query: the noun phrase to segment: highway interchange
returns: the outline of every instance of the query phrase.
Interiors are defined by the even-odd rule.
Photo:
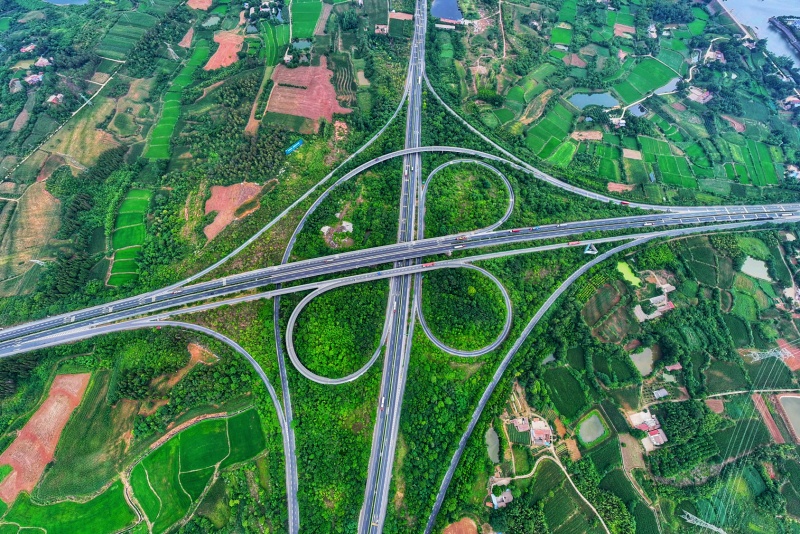
[[[459,357],[475,357],[499,348],[511,331],[513,311],[505,287],[488,272],[472,263],[480,260],[565,247],[624,242],[593,257],[563,282],[528,323],[502,361],[476,408],[440,487],[425,532],[431,532],[449,484],[468,439],[506,367],[540,319],[575,280],[593,266],[619,252],[651,240],[714,230],[730,230],[777,222],[800,221],[800,202],[759,206],[669,207],[625,202],[564,183],[517,158],[464,122],[465,127],[492,145],[506,157],[457,147],[421,147],[422,85],[459,120],[464,121],[437,96],[425,73],[425,35],[427,24],[427,2],[417,0],[410,59],[404,92],[392,121],[407,102],[405,148],[370,160],[345,174],[320,195],[301,220],[289,242],[281,264],[194,284],[244,249],[332,178],[340,168],[368,147],[385,130],[389,123],[338,167],[233,252],[197,274],[167,288],[97,306],[0,330],[0,358],[117,331],[166,326],[194,330],[221,340],[248,360],[263,381],[277,412],[283,438],[287,491],[288,531],[300,532],[299,492],[291,400],[283,350],[305,378],[332,386],[357,379],[385,354],[363,504],[358,525],[358,532],[381,533],[385,518],[413,331],[417,318],[425,332],[440,349]],[[402,157],[402,180],[397,244],[289,263],[292,247],[308,216],[341,184],[370,168],[396,157]],[[381,343],[364,367],[346,377],[319,377],[304,367],[291,339],[302,308],[315,297],[334,288],[381,279],[389,280],[390,288]],[[420,311],[423,272],[445,268],[467,268],[479,270],[501,288],[508,313],[501,334],[492,344],[477,351],[462,351],[444,345],[432,335]],[[429,185],[437,172],[449,165],[468,162],[482,165],[498,175],[509,191],[509,208],[500,220],[486,228],[456,235],[424,239],[425,202]],[[647,210],[631,216],[498,230],[513,213],[515,198],[512,185],[500,170],[486,161],[508,166],[572,193],[606,203],[626,204]],[[281,388],[280,398],[257,362],[237,342],[209,329],[172,318],[216,307],[263,298],[273,298]],[[284,343],[279,326],[279,295],[312,290],[291,313]],[[441,164],[422,180],[422,155],[427,152],[455,153],[463,157]],[[566,243],[565,239],[596,232],[618,232],[633,229],[639,233]],[[370,273],[303,283],[307,280],[373,267]],[[494,251],[481,255],[464,257],[463,252],[492,247]],[[548,241],[548,245],[521,248],[537,241]],[[289,287],[281,286],[291,282],[302,282]]]

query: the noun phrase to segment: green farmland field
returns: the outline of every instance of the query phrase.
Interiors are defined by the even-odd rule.
[[[145,225],[143,224],[124,227],[114,231],[112,235],[112,243],[114,248],[124,248],[136,245],[140,245],[144,243],[145,233]]]
[[[27,494],[22,494],[1,521],[16,523],[22,527],[27,527],[35,531],[44,531],[51,534],[73,534],[77,532],[86,532],[86,520],[91,517],[93,532],[115,532],[131,524],[135,518],[134,513],[127,504],[124,496],[122,483],[117,481],[101,494],[85,503],[78,503],[69,501],[46,505],[33,504]]]
[[[252,458],[264,450],[265,441],[261,428],[261,422],[255,409],[251,409],[231,417],[205,420],[184,430],[144,458],[132,471],[131,482],[134,493],[148,517],[154,524],[153,532],[162,533],[182,518],[203,492],[219,466],[223,468]]]
[[[614,85],[612,88],[627,105],[644,97],[648,93],[657,89],[665,85],[673,78],[677,76],[677,73],[667,66],[655,59],[651,58],[645,58],[634,67],[625,80]]]
[[[569,419],[574,419],[580,412],[586,402],[584,392],[580,382],[573,376],[567,368],[561,367],[549,369],[545,372],[544,379],[550,390],[553,403],[559,412]]]
[[[572,40],[572,30],[564,28],[553,28],[551,36],[551,43],[555,44],[559,44],[568,46]]]
[[[289,38],[290,28],[288,24],[276,25],[262,21],[260,26],[261,30],[261,35],[264,41],[264,47],[261,52],[262,56],[270,67],[276,65],[281,61],[287,45],[289,44]]]
[[[311,38],[322,10],[322,2],[313,0],[302,2],[294,1],[291,5],[292,36],[298,38]]]
[[[170,155],[170,140],[180,115],[180,101],[183,90],[191,83],[193,74],[200,66],[206,62],[210,54],[209,43],[205,40],[199,40],[196,45],[191,57],[173,81],[164,97],[164,104],[158,121],[151,132],[149,141],[144,156],[151,159],[167,159]]]

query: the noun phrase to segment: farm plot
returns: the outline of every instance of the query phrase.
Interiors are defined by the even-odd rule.
[[[96,53],[101,56],[119,60],[125,59],[129,52],[148,30],[155,26],[159,19],[151,15],[133,11],[135,12],[124,13],[112,27],[99,43],[96,48]]]
[[[264,449],[265,442],[256,410],[252,409],[230,418],[210,419],[198,423],[182,431],[146,457],[131,472],[131,483],[134,492],[149,520],[153,522],[153,532],[164,532],[183,517],[205,489],[215,472],[220,468],[250,459]]]
[[[557,367],[546,371],[544,375],[544,380],[550,391],[552,401],[558,412],[568,419],[574,419],[581,411],[586,402],[584,390],[580,381],[574,377],[570,370],[564,367]]]
[[[136,517],[126,502],[122,483],[117,481],[99,495],[84,503],[68,501],[44,505],[32,503],[27,493],[21,496],[3,518],[1,524],[14,523],[13,532],[20,526],[20,531],[42,531],[52,534],[72,534],[76,532],[86,532],[89,526],[93,532],[118,532],[135,521]],[[87,520],[92,523],[87,526]]]
[[[674,70],[655,59],[648,57],[638,63],[628,75],[626,79],[612,86],[612,88],[626,104],[642,99],[647,94],[667,84],[670,80],[678,75]]]
[[[534,126],[527,131],[526,142],[529,148],[542,158],[547,158],[553,155],[562,142],[569,134],[573,118],[572,113],[562,104],[558,103]]]
[[[180,115],[180,102],[183,91],[192,81],[192,77],[196,69],[208,60],[210,52],[208,41],[200,40],[197,44],[192,56],[173,81],[163,98],[164,102],[163,108],[158,121],[152,131],[144,156],[151,159],[168,159],[170,155],[170,140]]]
[[[315,0],[293,0],[291,4],[291,14],[292,36],[296,38],[312,38],[317,22],[322,11],[322,2]]]
[[[108,285],[117,286],[137,278],[138,265],[135,259],[139,252],[144,241],[146,232],[144,218],[150,202],[151,190],[134,189],[128,193],[121,205],[115,223],[115,228],[112,235],[112,246],[115,250]]]
[[[289,43],[289,38],[290,28],[288,24],[276,25],[262,21],[260,24],[262,37],[264,41],[264,46],[261,52],[261,57],[264,58],[269,66],[274,66],[281,62],[286,47]]]

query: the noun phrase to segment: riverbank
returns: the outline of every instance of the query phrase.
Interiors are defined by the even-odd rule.
[[[790,28],[788,27],[775,17],[771,17],[769,20],[770,24],[776,27],[781,32],[792,47],[800,54],[800,43]]]
[[[737,26],[741,30],[743,34],[745,39],[750,39],[754,41],[758,40],[758,38],[755,34],[755,32],[753,32],[743,25],[733,14],[731,10],[729,10],[722,0],[715,0],[708,6],[714,5],[714,4],[730,18]]]

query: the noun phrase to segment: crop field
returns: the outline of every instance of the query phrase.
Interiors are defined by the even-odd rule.
[[[535,502],[547,497],[549,492],[560,487],[565,480],[566,480],[562,471],[553,461],[544,461],[539,464],[536,472],[533,487],[532,501]]]
[[[291,5],[292,36],[300,39],[313,37],[314,30],[322,10],[322,2],[318,0],[294,0]]]
[[[506,425],[506,432],[508,433],[509,439],[511,443],[527,445],[530,444],[531,439],[530,436],[530,432],[523,432],[519,431],[512,425]]]
[[[591,298],[582,309],[582,315],[587,324],[591,327],[595,326],[598,320],[607,314],[619,301],[622,296],[621,291],[622,287],[617,284],[606,284],[600,288]]]
[[[10,26],[12,19],[11,17],[0,17],[0,32],[4,32],[8,30]]]
[[[180,103],[182,92],[192,81],[193,72],[206,62],[210,54],[209,43],[202,39],[197,44],[189,60],[173,81],[163,98],[163,108],[158,121],[151,132],[149,141],[144,156],[151,159],[167,159],[170,155],[170,140],[180,115]]]
[[[565,0],[562,4],[558,14],[558,20],[562,22],[566,22],[572,24],[576,23],[577,13],[577,0]]]
[[[574,116],[563,104],[558,103],[534,126],[528,130],[526,140],[527,146],[540,157],[547,158],[554,155],[560,147],[561,143],[568,136]],[[570,156],[570,161],[572,156],[577,149],[576,145]],[[565,152],[560,158],[565,158],[568,154]]]
[[[633,515],[636,521],[636,530],[637,534],[658,534],[661,532],[654,514],[641,500],[634,508]]]
[[[557,367],[546,371],[544,375],[544,379],[550,391],[552,400],[557,410],[565,417],[569,419],[574,419],[580,412],[586,402],[585,394],[580,382],[571,373],[566,367]]]
[[[735,425],[720,431],[713,433],[711,436],[719,449],[722,456],[727,452],[729,457],[737,456],[765,444],[769,443],[771,439],[769,432],[757,412],[748,410],[748,415],[754,415],[753,419],[749,418],[738,420]]]
[[[618,83],[611,87],[620,97],[626,105],[641,99],[645,96],[644,95],[665,85],[673,78],[677,76],[676,72],[667,66],[655,59],[651,58],[645,58],[634,67],[625,80]]]
[[[112,407],[106,401],[111,372],[107,370],[95,372],[82,402],[64,430],[52,464],[36,487],[35,496],[38,501],[54,501],[70,496],[88,495],[100,490],[119,470],[124,451],[124,434],[132,425],[136,412],[120,402]]]
[[[126,502],[122,483],[117,481],[101,494],[85,503],[79,503],[68,501],[45,505],[33,504],[27,494],[22,494],[0,522],[0,526],[4,523],[14,523],[25,529],[44,531],[50,534],[73,534],[77,532],[85,532],[87,518],[92,518],[92,528],[98,532],[116,532],[131,524],[135,519],[135,515]]]
[[[111,271],[111,275],[107,283],[114,286],[120,285],[136,278],[138,265],[135,259],[140,250],[145,238],[146,230],[144,222],[146,212],[148,208],[152,191],[140,189],[133,189],[127,194],[120,207],[115,223],[115,228],[112,234],[112,246],[115,250]]]
[[[134,46],[149,29],[155,26],[158,21],[156,17],[147,14],[134,11],[123,13],[115,24],[101,40],[96,47],[96,51],[98,55],[114,59],[123,60]]]
[[[193,503],[202,493],[217,469],[246,460],[261,452],[266,445],[256,410],[251,409],[233,417],[225,419],[209,419],[196,424],[181,432],[143,459],[132,471],[131,482],[134,492],[148,518],[154,523],[153,532],[163,532],[185,515]]]
[[[571,43],[573,30],[571,29],[557,27],[553,28],[551,36],[551,43],[555,44],[559,44],[567,46]]]
[[[639,498],[638,494],[621,469],[615,469],[611,471],[602,479],[599,487],[616,495],[627,505],[638,502]]]

